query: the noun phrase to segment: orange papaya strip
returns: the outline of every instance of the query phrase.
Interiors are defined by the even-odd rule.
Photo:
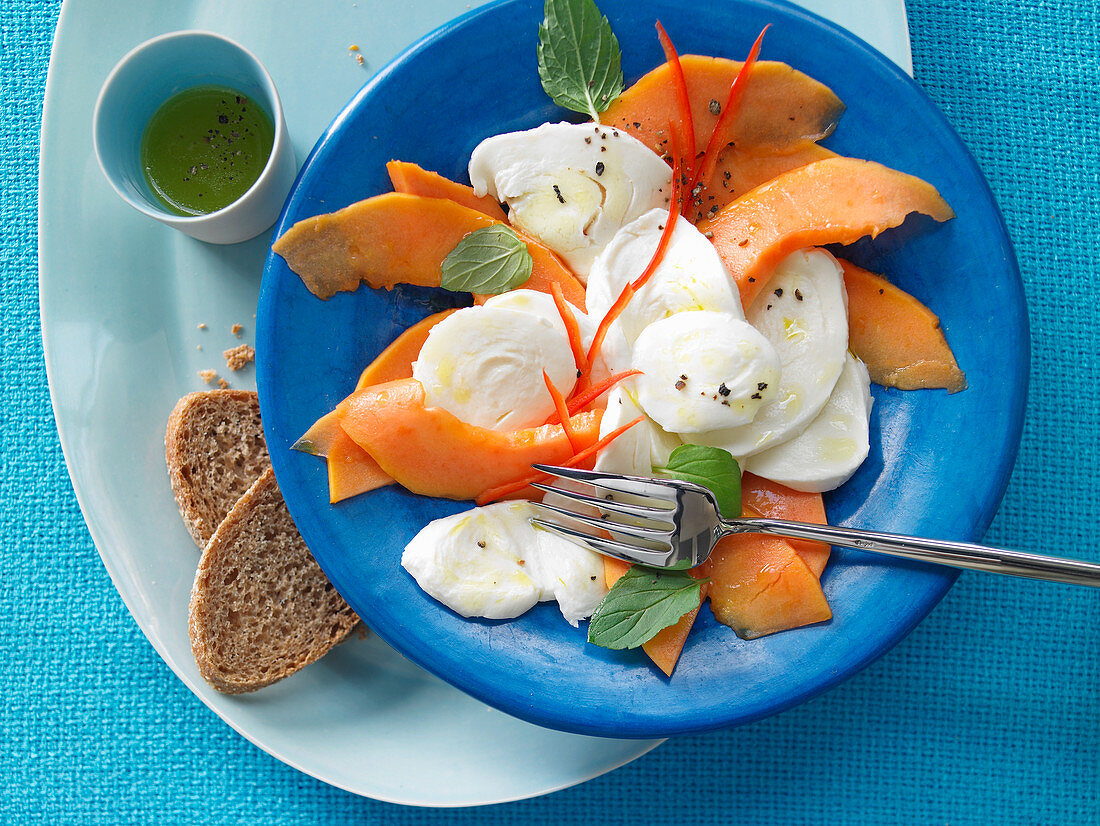
[[[818,524],[827,524],[822,494],[796,491],[746,471],[741,478],[742,506],[769,518],[781,519]],[[828,544],[814,541],[786,539],[819,579],[829,558],[831,549]]]
[[[945,388],[952,394],[967,387],[965,375],[959,368],[936,315],[918,300],[883,278],[846,261],[841,261],[849,303],[849,345],[853,352],[867,365],[871,380],[881,385],[907,390],[926,388]]]
[[[700,230],[709,234],[719,254],[737,284],[744,307],[749,307],[776,267],[787,255],[803,248],[834,243],[850,244],[865,236],[875,237],[884,230],[900,225],[910,213],[919,212],[945,222],[955,215],[934,187],[919,178],[870,161],[835,156],[786,172],[729,204],[712,218],[698,224]]]
[[[371,457],[350,439],[340,426],[337,414],[333,411],[317,420],[291,448],[326,459],[331,504],[358,494],[379,488],[392,483],[393,479],[381,469]]]
[[[549,425],[508,432],[494,431],[466,424],[444,409],[426,407],[423,388],[415,379],[402,379],[356,391],[335,408],[342,429],[400,484],[415,493],[457,499],[473,499],[483,492],[529,473],[532,463],[562,464],[574,455],[561,425]],[[598,443],[601,412],[585,411],[571,418],[576,438],[586,447]]]
[[[441,267],[445,258],[466,235],[478,229],[502,223],[479,212],[449,200],[399,193],[388,193],[363,200],[335,212],[301,220],[276,241],[271,249],[282,257],[313,294],[325,300],[337,292],[355,290],[363,281],[373,288],[391,289],[399,283],[439,288],[441,281]],[[584,309],[584,287],[551,250],[517,230],[535,262],[531,277],[522,287],[549,293],[549,284],[559,282],[567,300]]]
[[[713,613],[718,621],[730,627],[742,638],[750,639],[830,619],[832,615],[817,577],[791,545],[783,539],[755,534],[730,535],[720,540],[700,570],[711,579],[709,597]],[[744,516],[760,516],[750,508],[743,508]]]
[[[457,309],[449,309],[429,316],[405,330],[366,367],[361,374],[356,386],[356,390],[366,387],[399,379],[412,377],[412,364],[416,359],[432,328],[445,318],[457,311]]]
[[[805,141],[794,145],[782,152],[764,149],[740,149],[727,146],[719,152],[710,185],[693,200],[694,211],[690,210],[684,214],[695,224],[714,215],[718,210],[755,188],[770,181],[781,174],[819,160],[836,157],[836,153],[811,141]]]
[[[820,140],[831,134],[844,110],[844,105],[828,87],[785,64],[773,61],[757,61],[747,76],[750,82],[726,138],[741,148],[755,147],[783,151],[793,144],[808,140]],[[631,85],[601,115],[601,123],[627,131],[662,156],[668,155],[666,124],[676,118],[679,110],[670,64],[663,63]],[[678,57],[687,86],[696,144],[684,149],[692,157],[704,151],[721,113],[722,105],[744,63],[723,58],[685,54]]]
[[[374,459],[339,428],[326,459],[329,485],[330,503],[334,504],[354,496],[389,485],[394,481],[392,477],[385,473]]]
[[[395,191],[427,197],[447,199],[480,212],[500,222],[505,222],[507,218],[499,203],[489,196],[477,196],[472,187],[455,182],[435,172],[426,170],[414,163],[392,160],[385,165]]]

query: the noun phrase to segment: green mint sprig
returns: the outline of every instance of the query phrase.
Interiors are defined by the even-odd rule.
[[[494,295],[512,290],[526,282],[531,276],[533,269],[533,260],[526,245],[512,229],[501,223],[476,230],[464,237],[446,257],[442,264],[442,287],[450,291]]]
[[[718,503],[720,514],[726,518],[735,518],[741,515],[741,473],[738,463],[728,451],[716,447],[686,444],[678,447],[672,452],[665,468],[655,469],[658,475],[694,483],[707,488],[713,493]]]
[[[610,649],[636,648],[653,638],[661,630],[676,623],[685,614],[698,607],[700,600],[700,587],[705,580],[693,578],[683,567],[659,569],[635,564],[615,583],[593,613],[588,630],[588,642]]]
[[[601,14],[593,0],[545,0],[545,20],[539,27],[538,72],[544,90],[559,106],[588,115],[598,123],[600,115],[623,90],[624,85],[619,44],[606,17]]]

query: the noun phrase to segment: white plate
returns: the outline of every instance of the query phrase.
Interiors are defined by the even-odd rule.
[[[65,0],[49,68],[42,133],[39,218],[40,300],[44,349],[55,415],[71,479],[95,544],[124,602],[159,654],[193,692],[242,735],[277,758],[325,782],[376,799],[425,806],[476,805],[530,797],[583,782],[637,758],[660,742],[590,738],[542,729],[494,711],[412,665],[375,637],[352,640],[300,674],[253,695],[231,698],[212,691],[197,674],[185,629],[189,594],[199,553],[178,517],[163,462],[163,430],[168,414],[180,395],[205,387],[197,372],[210,367],[226,373],[221,350],[252,339],[256,301],[268,235],[230,248],[196,242],[136,213],[114,195],[96,165],[91,146],[91,115],[98,88],[115,62],[134,45],[156,34],[183,28],[208,28],[238,40],[261,57],[278,85],[299,162],[336,112],[377,69],[420,35],[479,3],[456,0],[313,2],[241,0],[225,3]],[[853,4],[837,0],[805,0],[802,5],[843,24],[911,71],[903,0]],[[252,371],[227,376],[235,387],[253,388]],[[229,331],[235,322],[245,326],[240,340]]]

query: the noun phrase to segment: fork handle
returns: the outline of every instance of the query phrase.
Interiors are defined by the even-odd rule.
[[[969,569],[1070,584],[1100,587],[1100,564],[997,548],[970,543],[936,540],[879,532],[766,518],[723,520],[721,527],[723,535],[733,533],[755,533],[795,539],[818,541],[833,545]]]

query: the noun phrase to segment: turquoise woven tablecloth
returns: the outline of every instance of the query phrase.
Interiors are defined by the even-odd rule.
[[[471,810],[440,811],[406,808],[357,798],[304,776],[249,745],[196,700],[157,657],[119,600],[89,538],[66,473],[50,408],[39,331],[36,272],[36,181],[41,103],[51,40],[60,4],[54,0],[9,0],[2,8],[0,170],[3,180],[0,226],[3,473],[0,477],[0,643],[0,769],[0,819],[5,822],[100,823],[322,823],[677,824],[691,821],[782,824],[1100,824],[1100,592],[972,574],[963,576],[928,620],[887,656],[835,690],[790,712],[736,730],[672,741],[617,772],[541,799]],[[971,147],[992,185],[1017,247],[1032,317],[1032,390],[1018,465],[988,542],[1100,559],[1095,527],[1100,521],[1100,289],[1096,285],[1100,232],[1100,18],[1095,0],[1040,0],[1024,5],[966,0],[911,0],[908,5],[916,76]]]

